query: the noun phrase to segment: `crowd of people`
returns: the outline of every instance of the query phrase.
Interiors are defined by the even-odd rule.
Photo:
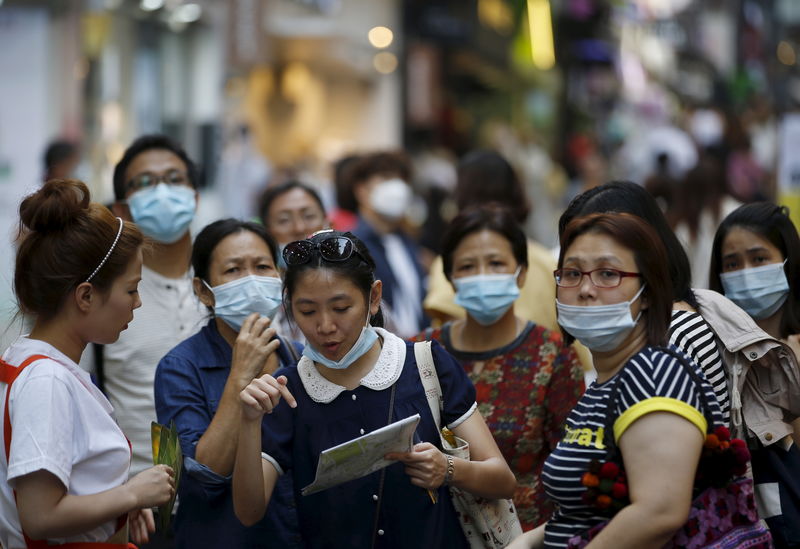
[[[586,190],[572,200],[558,221],[559,247],[555,253],[525,236],[530,201],[509,163],[498,152],[478,151],[464,156],[456,173],[457,214],[445,223],[436,257],[424,255],[403,221],[413,202],[410,167],[403,153],[381,152],[352,156],[337,164],[339,210],[327,211],[315,188],[293,179],[268,186],[259,204],[260,220],[219,219],[192,236],[189,229],[198,205],[197,168],[181,146],[163,135],[146,135],[131,143],[113,172],[115,201],[108,208],[93,201],[81,181],[56,176],[22,201],[13,286],[22,312],[33,327],[4,351],[0,365],[4,450],[0,462],[0,547],[7,549],[61,545],[72,547],[258,547],[499,547],[488,533],[476,546],[457,495],[471,494],[476,502],[511,499],[510,513],[523,532],[509,548],[752,547],[800,548],[800,238],[785,208],[762,200],[673,219],[642,184],[617,180]],[[303,495],[316,476],[321,452],[418,414],[413,446],[384,456],[389,465],[322,491]],[[181,472],[153,463],[152,421],[176,427],[183,456]],[[431,400],[418,345],[428,342],[439,394]],[[170,528],[156,532],[154,510],[178,492]],[[701,233],[710,259],[699,266],[685,236]],[[469,460],[446,451],[442,436],[468,444]],[[711,178],[700,164],[690,177]],[[699,288],[695,268],[708,273]]]

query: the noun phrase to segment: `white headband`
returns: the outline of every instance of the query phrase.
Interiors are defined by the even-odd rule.
[[[117,244],[122,232],[124,225],[123,220],[118,216],[119,226],[118,231],[114,240],[110,248],[98,266],[86,280],[85,282],[88,282],[94,277],[107,261],[114,249]]]

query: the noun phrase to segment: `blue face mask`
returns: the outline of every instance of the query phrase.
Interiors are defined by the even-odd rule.
[[[514,274],[476,275],[452,280],[456,290],[455,303],[465,309],[470,316],[483,326],[491,325],[501,318],[511,307],[520,294],[520,290],[516,282],[521,268],[518,268]]]
[[[238,333],[245,319],[254,312],[262,316],[272,319],[280,306],[282,297],[282,283],[280,278],[250,275],[213,287],[203,282],[214,294],[215,302],[214,310],[215,316],[221,319]]]
[[[161,243],[170,244],[175,242],[185,234],[194,217],[196,206],[195,191],[189,187],[182,185],[172,185],[160,183],[155,186],[138,191],[132,195],[127,200],[133,220],[139,227],[145,235]]]
[[[369,308],[367,314],[367,320],[357,340],[351,348],[340,360],[336,361],[329,359],[317,350],[309,343],[306,344],[303,351],[303,355],[315,362],[332,369],[345,369],[369,351],[379,337],[376,331],[369,323]]]
[[[631,300],[609,305],[587,306],[577,306],[564,304],[556,300],[559,325],[570,334],[592,351],[610,351],[619,347],[635,326],[641,316],[641,310],[636,318],[632,318],[630,307],[639,297],[644,289],[643,285]]]
[[[785,262],[745,269],[720,274],[721,282],[726,296],[744,310],[754,319],[758,320],[768,318],[777,312],[786,301],[789,291],[789,287],[784,268]]]

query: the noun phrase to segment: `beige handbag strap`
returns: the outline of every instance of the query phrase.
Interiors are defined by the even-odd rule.
[[[443,409],[443,397],[432,353],[430,340],[414,343],[414,349],[415,357],[420,377],[432,415],[437,427],[441,428],[441,413]]]

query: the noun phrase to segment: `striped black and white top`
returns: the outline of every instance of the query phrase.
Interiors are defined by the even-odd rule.
[[[582,502],[582,495],[585,489],[580,482],[592,459],[605,460],[608,449],[603,442],[604,427],[611,394],[618,378],[617,400],[614,404],[614,436],[615,442],[635,420],[650,412],[663,411],[674,413],[689,420],[705,433],[707,428],[697,384],[675,357],[652,347],[646,347],[631,359],[617,374],[607,381],[590,385],[567,419],[564,436],[545,462],[542,479],[547,495],[559,505],[545,528],[545,548],[564,548],[570,538],[607,519]],[[701,376],[702,386],[715,424],[721,423],[722,418],[713,389]],[[689,360],[698,373],[700,369]]]
[[[687,311],[673,310],[669,331],[669,343],[674,345],[686,353],[700,368],[716,394],[722,412],[724,424],[730,427],[730,398],[729,394],[726,369],[718,349],[714,332],[699,313]]]

